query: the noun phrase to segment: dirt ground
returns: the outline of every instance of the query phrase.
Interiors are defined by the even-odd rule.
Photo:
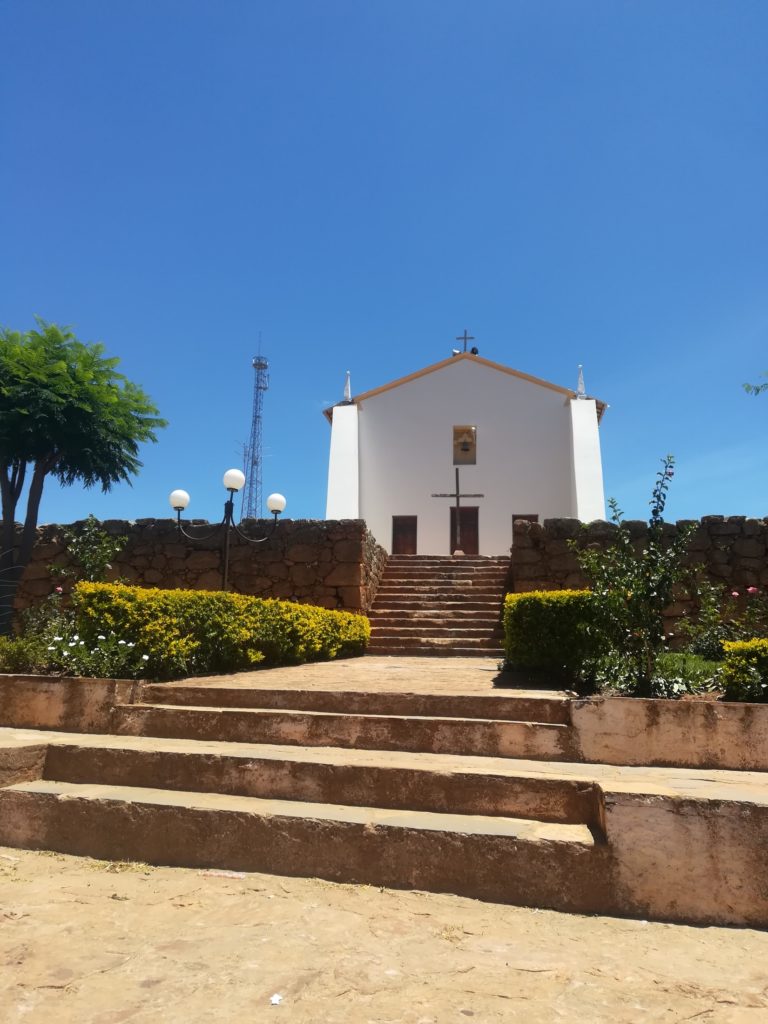
[[[200,1022],[350,1022],[356,1024],[444,1024],[463,1021],[588,1022],[695,1022],[699,1024],[764,1024],[768,1019],[768,933],[749,930],[702,928],[563,914],[481,903],[453,896],[387,890],[257,874],[229,877],[225,873],[123,864],[0,848],[0,1021],[57,1024],[196,1024]]]

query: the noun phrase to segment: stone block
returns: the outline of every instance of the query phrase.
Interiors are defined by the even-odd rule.
[[[34,580],[46,580],[50,581],[50,589],[52,590],[56,583],[48,565],[44,562],[32,561],[26,567],[22,577],[25,583]]]
[[[293,544],[288,547],[286,553],[287,560],[296,563],[305,563],[315,561],[318,554],[318,548],[314,545],[303,543],[305,544]]]
[[[337,586],[359,586],[363,583],[362,576],[362,568],[359,564],[349,563],[334,566],[328,574],[324,578],[324,583],[328,585]]]
[[[338,588],[341,607],[347,610],[357,612],[361,610],[364,604],[364,591],[362,587],[343,586]]]
[[[712,540],[710,535],[707,530],[700,528],[693,533],[688,543],[688,550],[692,552],[699,551],[706,551],[712,547]]]
[[[758,539],[745,537],[737,539],[733,544],[732,549],[735,554],[752,558],[759,558],[765,554],[765,545],[763,541]]]
[[[742,527],[739,517],[730,517],[726,520],[719,523],[713,523],[707,526],[712,537],[723,537],[736,536],[740,535]]]
[[[560,555],[551,558],[549,562],[550,568],[553,572],[567,574],[577,571],[578,567],[578,562],[574,556],[570,554]]]
[[[336,561],[341,562],[361,562],[363,558],[362,538],[354,540],[345,540],[335,543],[333,547],[333,556]]]
[[[513,570],[513,575],[515,582],[525,580],[529,581],[540,578],[542,567],[540,564],[532,565],[521,564],[523,565],[516,565]]]
[[[633,541],[642,540],[647,537],[648,529],[647,521],[641,520],[626,520],[624,525],[628,532],[630,537]]]
[[[564,580],[564,587],[567,589],[583,589],[587,587],[587,582],[584,576],[579,572],[574,572],[567,575]]]
[[[187,569],[192,571],[197,570],[205,571],[209,569],[218,568],[221,564],[221,552],[217,551],[199,550],[197,551],[193,550],[188,555],[185,561]]]
[[[164,578],[164,574],[155,568],[148,568],[143,574],[143,579],[145,583],[154,584],[160,584]]]
[[[316,569],[308,565],[302,564],[298,564],[290,567],[289,578],[294,584],[300,586],[307,586],[313,583],[317,578],[317,573]]]
[[[559,555],[568,554],[571,550],[568,539],[547,539],[545,543],[545,550],[548,555]]]
[[[555,539],[573,538],[579,536],[583,527],[579,519],[562,518],[545,519],[543,527],[549,537]]]
[[[222,579],[221,572],[217,570],[209,570],[201,573],[197,578],[194,589],[203,590],[218,591],[222,589]]]
[[[547,563],[541,552],[532,548],[521,548],[516,545],[513,548],[513,565],[538,565],[544,568]]]
[[[746,518],[743,525],[742,532],[745,537],[753,537],[765,532],[765,521],[754,518]]]

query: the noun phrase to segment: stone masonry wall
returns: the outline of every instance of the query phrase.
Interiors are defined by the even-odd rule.
[[[233,591],[263,597],[283,598],[330,608],[366,613],[373,602],[387,557],[361,520],[322,521],[318,520],[280,521],[273,535],[262,544],[249,544],[231,533],[229,584]],[[115,560],[111,576],[139,586],[219,590],[221,586],[222,531],[207,541],[190,541],[178,535],[174,520],[141,519],[135,522],[108,520],[102,525],[107,533],[127,537],[127,544]],[[16,607],[19,611],[43,599],[62,581],[50,574],[50,564],[65,566],[71,562],[62,534],[62,526],[55,524],[38,528],[38,540],[18,592]],[[190,532],[205,531],[209,524],[194,520],[188,526]],[[261,524],[243,527],[247,534],[259,535]]]
[[[587,584],[569,547],[569,541],[575,539],[585,546],[607,546],[618,528],[612,523],[597,521],[584,525],[574,519],[550,519],[541,524],[518,520],[513,525],[512,570],[512,591],[521,592],[542,589],[580,588]],[[690,542],[686,561],[691,565],[701,565],[711,581],[740,591],[749,586],[768,586],[768,520],[734,516],[727,517],[713,515],[703,517],[700,521],[688,520],[665,524],[666,536],[673,537],[680,525],[696,523],[697,527]],[[647,524],[643,521],[629,521],[627,525],[638,549],[642,549],[647,533]],[[691,610],[692,603],[684,594],[668,611],[668,617],[674,619]]]

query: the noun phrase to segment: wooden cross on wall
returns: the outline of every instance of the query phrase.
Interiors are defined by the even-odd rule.
[[[455,492],[451,493],[434,493],[430,496],[440,498],[455,498],[456,518],[456,551],[460,553],[461,547],[461,525],[460,504],[461,498],[482,498],[486,495],[479,493],[471,493],[461,494],[460,489],[459,469],[457,466],[455,470],[456,478]]]

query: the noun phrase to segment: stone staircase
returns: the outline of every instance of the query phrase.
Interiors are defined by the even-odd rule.
[[[498,656],[503,655],[503,632],[501,622],[501,610],[510,561],[507,556],[434,556],[392,555],[389,559],[372,609],[369,613],[372,630],[368,653],[381,655]]]
[[[664,768],[638,769],[584,763],[573,721],[573,702],[560,693],[517,693],[489,688],[463,692],[431,692],[427,665],[396,689],[380,690],[343,684],[349,666],[323,665],[325,685],[302,687],[303,668],[170,684],[145,684],[114,697],[107,730],[94,732],[93,709],[72,707],[80,732],[2,727],[13,714],[0,721],[0,846],[46,850],[122,861],[315,877],[341,882],[452,893],[473,898],[584,913],[626,914],[670,920],[765,925],[768,921],[763,865],[768,828],[768,797],[761,773]],[[397,676],[386,658],[379,671]],[[47,684],[27,681],[40,695]]]
[[[138,702],[114,707],[112,735],[16,731],[11,751],[0,746],[0,845],[49,850],[109,859],[319,877],[339,881],[457,893],[478,898],[583,911],[606,909],[598,882],[606,857],[599,788],[583,780],[551,779],[522,771],[512,758],[544,759],[568,756],[568,700],[558,698],[429,696],[422,694],[209,687],[190,684],[145,685]]]

